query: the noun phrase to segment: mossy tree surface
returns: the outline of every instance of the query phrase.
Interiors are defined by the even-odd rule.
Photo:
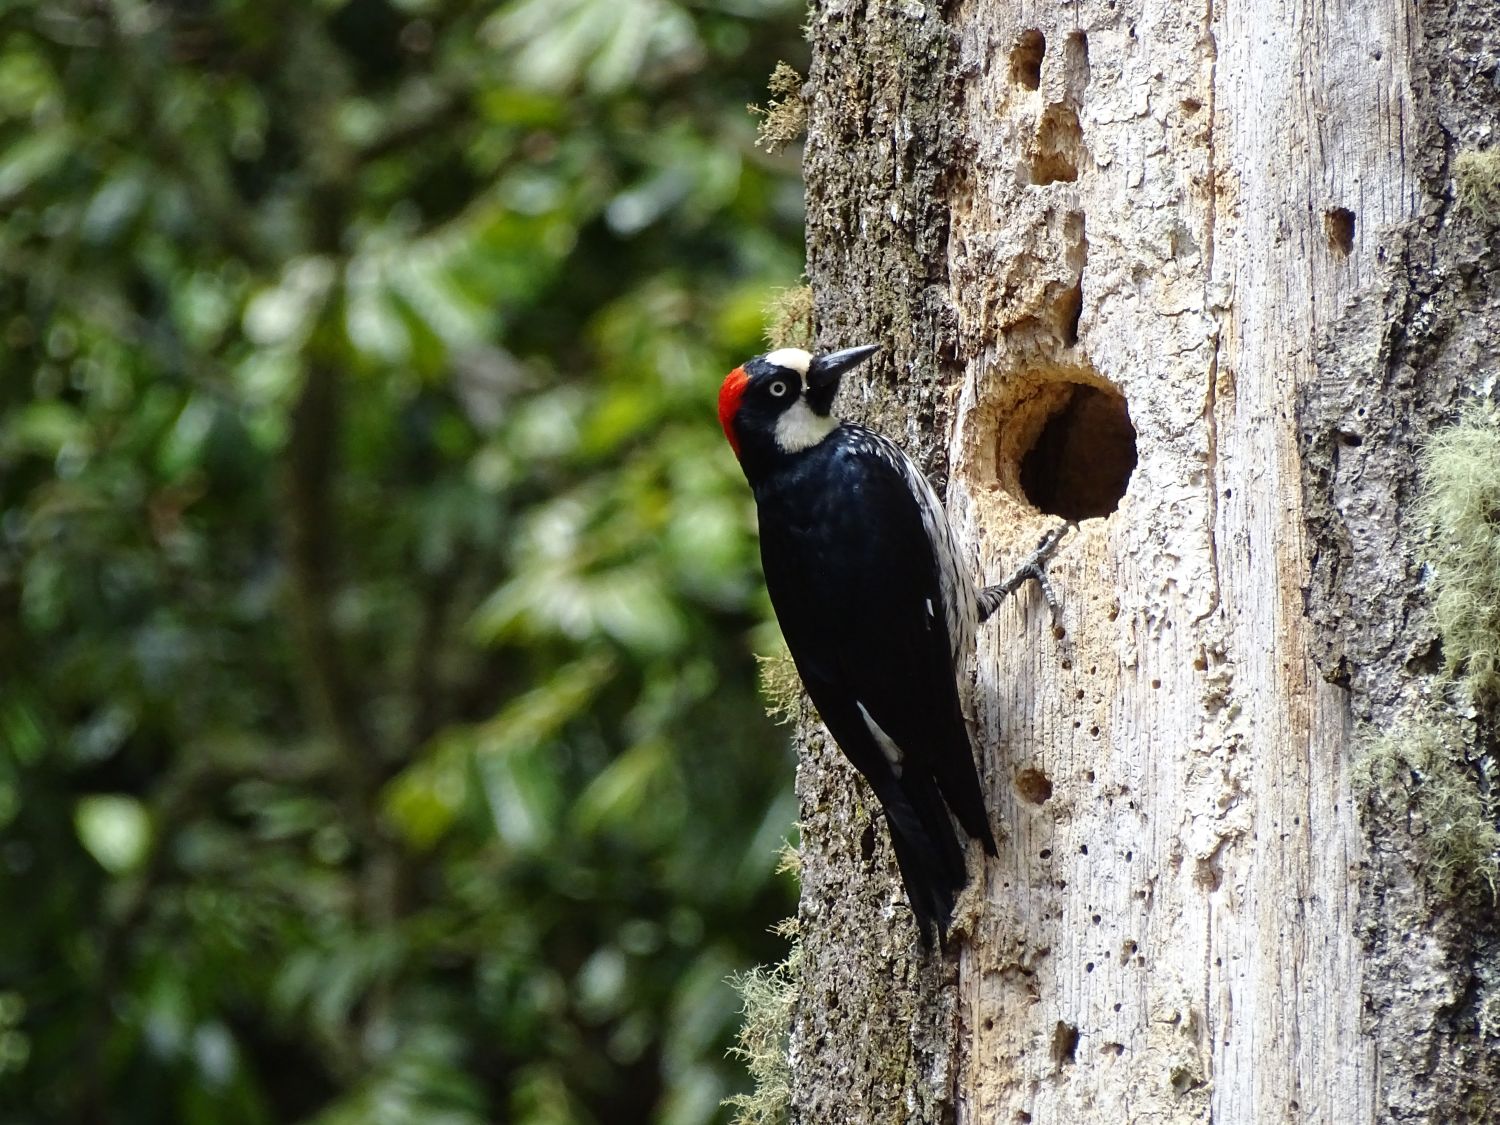
[[[1217,4],[1186,8],[1169,0],[875,5],[829,0],[812,11],[813,64],[806,90],[809,272],[821,345],[883,344],[866,378],[844,390],[843,409],[900,440],[939,482],[984,579],[994,581],[1056,520],[1057,495],[1104,473],[1129,477],[1115,512],[1085,520],[1054,567],[1067,637],[1054,641],[1038,598],[1024,591],[982,632],[972,711],[1002,853],[987,865],[944,956],[922,957],[876,807],[811,715],[800,726],[803,875],[801,982],[790,1047],[794,1121],[1338,1122],[1491,1120],[1500,1094],[1500,1058],[1491,1041],[1500,1007],[1500,939],[1484,880],[1422,871],[1432,842],[1353,782],[1359,750],[1403,719],[1437,718],[1447,787],[1421,797],[1481,843],[1494,762],[1493,719],[1447,681],[1427,567],[1436,548],[1415,515],[1421,450],[1468,400],[1496,396],[1500,301],[1493,222],[1454,198],[1457,153],[1484,148],[1500,97],[1481,73],[1500,40],[1500,17],[1489,3]],[[1045,494],[1029,456],[1084,397],[1092,404],[1052,446]]]

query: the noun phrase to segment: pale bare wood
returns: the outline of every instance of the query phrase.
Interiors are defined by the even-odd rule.
[[[1138,435],[1139,462],[1118,512],[1082,523],[1049,566],[1067,636],[1056,641],[1043,600],[1023,588],[982,630],[972,709],[1001,840],[946,963],[921,962],[872,808],[815,724],[803,728],[805,988],[792,1041],[798,1121],[1123,1122],[1338,1122],[1483,1120],[1459,1077],[1484,1057],[1472,1034],[1441,1027],[1496,961],[1422,899],[1399,846],[1370,855],[1348,779],[1360,722],[1386,724],[1424,688],[1409,667],[1430,642],[1413,534],[1402,518],[1416,442],[1471,380],[1435,362],[1437,354],[1493,355],[1500,319],[1494,274],[1466,306],[1438,307],[1463,262],[1495,259],[1441,226],[1447,129],[1484,143],[1486,103],[1465,91],[1463,61],[1496,50],[1500,16],[1468,0],[1423,15],[1406,2],[1090,0],[1069,4],[969,0],[950,9],[834,2],[814,12],[814,100],[808,149],[810,264],[825,344],[887,343],[886,379],[853,391],[854,409],[948,473],[948,504],[988,583],[1003,577],[1056,520],[1025,503],[1016,465],[1059,378],[1121,389]],[[1398,313],[1427,349],[1391,341]]]

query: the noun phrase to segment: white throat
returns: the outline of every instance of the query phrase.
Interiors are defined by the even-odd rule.
[[[804,398],[800,398],[777,419],[774,432],[776,442],[782,451],[792,453],[803,451],[816,445],[827,437],[839,424],[839,419],[831,415],[825,416],[815,414]]]

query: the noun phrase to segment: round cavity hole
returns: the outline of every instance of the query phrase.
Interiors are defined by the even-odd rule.
[[[1043,513],[1076,520],[1107,516],[1118,508],[1137,462],[1136,435],[1124,397],[1114,387],[1091,382],[1057,380],[1046,383],[1003,427],[997,453],[1001,478],[1011,480],[1030,504]]]

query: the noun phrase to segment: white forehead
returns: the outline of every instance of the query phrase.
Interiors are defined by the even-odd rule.
[[[795,348],[778,349],[769,353],[764,357],[766,362],[795,372],[805,381],[812,357],[810,353],[804,350]]]

